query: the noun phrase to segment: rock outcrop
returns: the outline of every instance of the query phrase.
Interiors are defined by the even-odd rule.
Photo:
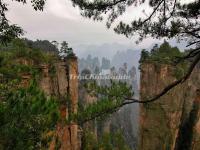
[[[78,79],[76,78],[70,78],[71,75],[76,76],[78,75],[78,65],[77,58],[75,57],[69,57],[63,62],[59,62],[55,64],[55,76],[51,78],[48,74],[47,67],[43,67],[43,77],[40,82],[41,88],[48,94],[55,95],[59,98],[60,102],[60,106],[61,122],[58,123],[56,133],[55,131],[54,139],[50,147],[50,149],[54,150],[59,144],[59,149],[62,150],[76,150],[80,149],[80,140],[78,137],[78,125],[74,122],[70,121],[67,125],[65,120],[69,120],[70,115],[75,114],[77,113],[78,101]]]
[[[76,77],[78,74],[78,64],[77,59],[74,55],[73,57],[67,57],[66,60],[61,60],[57,61],[53,64],[41,64],[36,66],[41,70],[39,76],[38,83],[40,87],[44,92],[47,96],[53,96],[57,98],[59,102],[60,108],[60,116],[61,116],[60,120],[57,125],[56,130],[51,134],[50,134],[53,140],[50,144],[50,150],[58,149],[61,150],[79,150],[80,148],[80,140],[78,130],[78,126],[75,122],[69,121],[71,122],[67,123],[66,122],[69,118],[71,114],[73,114],[77,113],[78,101],[78,79],[76,78],[70,78],[70,74]],[[30,74],[23,74],[22,77],[22,81],[21,85],[24,87],[28,87],[31,79],[32,78]],[[26,65],[27,64],[34,64],[28,60],[18,60],[18,63]]]
[[[138,146],[140,150],[189,150],[190,149],[195,150],[199,150],[200,144],[200,135],[199,128],[200,130],[199,105],[199,97],[196,93],[200,87],[200,68],[198,65],[193,72],[188,80],[184,83],[179,85],[170,91],[165,95],[155,102],[146,104],[140,104],[140,137]],[[145,100],[157,94],[166,86],[176,80],[176,78],[174,75],[174,69],[172,66],[164,64],[144,63],[141,66],[141,92],[141,100]],[[185,144],[189,145],[188,149],[183,145]]]

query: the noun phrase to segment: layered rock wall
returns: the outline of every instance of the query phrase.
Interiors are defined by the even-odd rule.
[[[183,144],[182,140],[186,137],[180,137],[187,131],[182,129],[183,123],[191,119],[191,114],[193,111],[193,106],[200,104],[194,102],[196,98],[196,92],[200,87],[200,68],[196,67],[189,79],[184,83],[179,85],[155,102],[146,104],[140,104],[140,128],[139,150],[172,150],[176,149],[178,145]],[[145,100],[159,93],[164,88],[169,84],[175,81],[176,79],[174,74],[175,70],[172,66],[163,64],[144,63],[141,67],[141,95],[141,100]],[[200,144],[200,136],[199,132],[200,126],[200,121],[199,116],[196,114],[194,115],[197,116],[196,120],[193,125],[188,122],[188,125],[191,126],[193,132],[189,132],[188,141],[189,141],[191,137],[191,142],[193,146],[193,150],[199,150]],[[200,113],[197,110],[196,113]],[[183,134],[179,133],[183,132]]]
[[[77,76],[78,74],[78,67],[77,58],[75,57],[69,57],[64,61],[56,62],[54,65],[55,71],[53,75],[50,72],[50,66],[46,64],[39,65],[42,71],[41,79],[40,77],[39,82],[39,84],[42,90],[49,96],[54,96],[58,98],[60,104],[60,108],[61,120],[57,125],[57,129],[56,129],[52,143],[50,145],[50,149],[53,150],[57,147],[61,150],[76,150],[80,149],[80,140],[78,136],[78,125],[74,122],[70,122],[66,125],[66,120],[69,119],[69,115],[77,113],[78,97],[78,79],[76,78],[70,78],[70,75]]]

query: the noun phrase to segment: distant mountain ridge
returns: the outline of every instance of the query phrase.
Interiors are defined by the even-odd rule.
[[[131,50],[136,51],[140,51],[143,49],[149,50],[156,44],[158,44],[159,47],[163,42],[165,40],[161,40],[151,44],[146,44],[145,43],[146,47],[143,46],[139,44],[140,45],[136,45],[133,43],[128,44],[114,43],[106,43],[97,45],[93,44],[84,44],[74,45],[73,48],[78,57],[80,58],[84,57],[85,59],[89,54],[93,56],[94,57],[106,57],[110,59],[119,51],[126,51],[130,49]],[[185,48],[186,49],[187,42],[185,41],[180,42],[182,43],[178,43],[176,39],[170,39],[172,40],[167,40],[170,44],[171,45],[175,47],[176,45],[182,52]]]

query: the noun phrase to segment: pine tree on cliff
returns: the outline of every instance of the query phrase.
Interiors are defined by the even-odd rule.
[[[65,41],[64,40],[61,44],[60,53],[61,57],[64,58],[68,56],[70,56],[74,55],[73,50],[72,48],[68,47],[68,43]]]

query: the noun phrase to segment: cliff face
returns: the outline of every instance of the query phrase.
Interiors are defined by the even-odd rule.
[[[77,58],[75,57],[70,57],[66,60],[62,61],[62,60],[58,61],[53,64],[41,64],[37,66],[41,71],[39,76],[38,83],[40,87],[45,93],[48,96],[53,96],[57,98],[59,102],[60,108],[60,113],[61,117],[60,122],[58,122],[56,131],[55,132],[51,134],[53,138],[53,139],[50,145],[50,150],[58,149],[63,150],[76,150],[80,149],[80,139],[78,136],[78,126],[75,122],[71,122],[68,124],[66,124],[66,119],[68,119],[70,114],[75,113],[77,113],[78,93],[78,81],[76,78],[72,79],[68,78],[72,75],[77,76],[78,74],[78,67]],[[22,75],[22,86],[26,87],[31,79],[31,75],[27,74],[23,74],[25,75]],[[18,60],[18,63],[22,64],[33,63],[28,60],[22,59],[24,60]]]
[[[77,78],[71,79],[70,80],[70,75],[78,76],[78,66],[77,59],[76,57],[72,57],[70,58],[69,58],[63,62],[59,62],[55,64],[55,74],[52,78],[48,73],[47,67],[43,69],[43,77],[40,82],[41,87],[47,94],[56,95],[60,101],[61,105],[60,104],[61,122],[58,123],[57,128],[55,135],[55,137],[51,145],[50,149],[55,149],[55,147],[59,145],[59,149],[62,150],[77,150],[80,148],[79,143],[80,142],[78,136],[78,126],[75,122],[70,122],[68,126],[64,123],[66,119],[68,119],[72,113],[77,113],[78,97],[78,82]]]
[[[166,150],[180,150],[184,143],[187,143],[191,149],[196,150],[200,147],[200,131],[199,133],[200,126],[199,111],[198,107],[199,103],[196,102],[198,97],[195,90],[200,89],[200,68],[196,67],[191,76],[185,83],[179,85],[155,102],[147,104],[140,105],[140,129],[139,150],[159,150],[157,149]],[[150,63],[144,63],[141,67],[141,96],[141,100],[144,100],[157,94],[166,86],[176,80],[174,76],[175,71],[173,67],[168,65],[160,64],[158,65]],[[194,112],[194,107],[198,106]],[[190,130],[192,132],[186,132]]]

